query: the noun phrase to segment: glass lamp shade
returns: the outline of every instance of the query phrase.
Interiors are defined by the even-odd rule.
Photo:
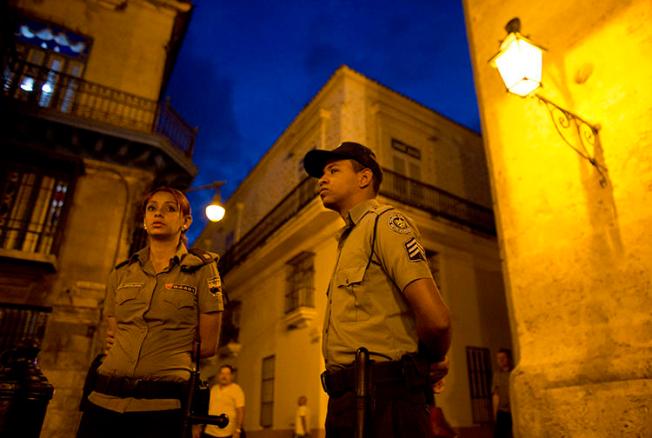
[[[213,203],[207,206],[205,210],[206,215],[208,219],[212,222],[217,222],[223,219],[225,215],[225,208],[218,204]]]
[[[498,70],[505,85],[509,92],[513,93],[520,96],[527,96],[539,87],[541,83],[542,67],[542,49],[538,47],[517,33],[514,32],[509,34],[501,44],[498,54],[493,58],[492,63]]]

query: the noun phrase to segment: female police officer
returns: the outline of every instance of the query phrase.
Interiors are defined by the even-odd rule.
[[[105,313],[107,317],[107,356],[98,370],[97,380],[79,427],[78,437],[181,437],[183,432],[182,402],[191,370],[193,342],[199,330],[202,357],[212,356],[216,350],[223,307],[219,276],[215,267],[217,255],[201,251],[187,252],[185,233],[192,221],[189,202],[183,193],[177,190],[163,187],[146,196],[144,223],[148,236],[148,246],[115,267],[108,280]]]

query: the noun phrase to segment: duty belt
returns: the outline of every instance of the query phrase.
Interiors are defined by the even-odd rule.
[[[421,388],[428,385],[428,364],[412,355],[406,355],[400,360],[396,361],[374,362],[369,362],[370,376],[369,381],[371,386],[376,388],[393,385],[399,385],[409,388]],[[336,371],[325,371],[321,376],[322,387],[329,396],[337,396],[350,391],[353,391],[355,387],[355,371],[352,365]]]
[[[186,389],[186,383],[169,381],[104,375],[98,374],[94,389],[97,392],[108,395],[125,398],[130,397],[148,399],[182,399]]]

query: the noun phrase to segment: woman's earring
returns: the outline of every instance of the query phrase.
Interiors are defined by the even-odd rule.
[[[147,230],[147,226],[144,222],[143,227],[145,231]]]

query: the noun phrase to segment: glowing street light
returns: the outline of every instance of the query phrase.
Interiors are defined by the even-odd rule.
[[[224,207],[221,202],[221,196],[220,189],[227,181],[214,181],[213,183],[189,188],[186,193],[199,191],[202,190],[213,189],[215,190],[215,194],[211,203],[205,209],[206,217],[212,222],[218,222],[224,218],[226,212]]]
[[[218,200],[217,203],[214,198],[213,202],[205,208],[205,213],[208,219],[212,222],[217,222],[223,219],[225,215],[225,209]]]
[[[524,97],[529,95],[541,85],[542,71],[542,49],[524,37],[520,33],[520,22],[519,18],[512,18],[505,27],[508,34],[501,44],[499,51],[490,61],[491,65],[497,68],[508,91],[514,94]]]

